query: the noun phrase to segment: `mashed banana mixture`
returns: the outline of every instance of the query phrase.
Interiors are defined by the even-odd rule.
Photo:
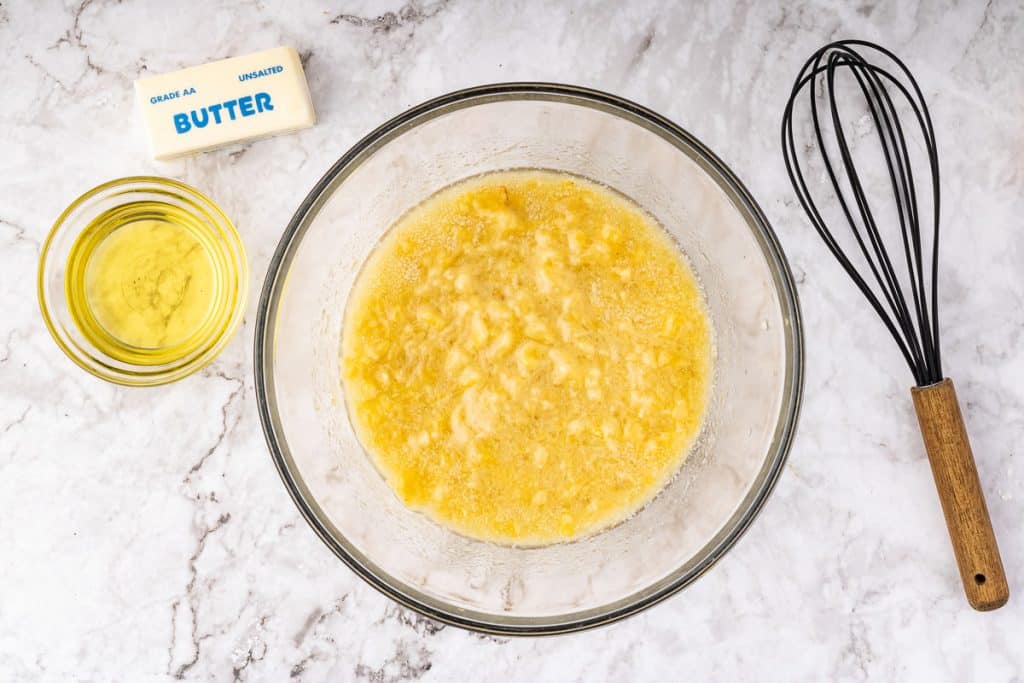
[[[369,258],[353,289],[346,312],[342,346],[343,376],[350,416],[359,437],[402,502],[461,533],[500,543],[535,545],[570,540],[623,520],[654,496],[679,468],[700,428],[711,383],[711,329],[698,284],[675,244],[651,218],[618,194],[581,178],[542,170],[491,173],[458,184],[435,195],[399,220]]]

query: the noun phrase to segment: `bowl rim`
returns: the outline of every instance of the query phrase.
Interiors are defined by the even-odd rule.
[[[236,334],[244,316],[249,290],[249,271],[246,251],[237,228],[216,202],[203,192],[184,182],[169,178],[147,175],[115,177],[82,193],[67,205],[52,225],[40,249],[36,275],[36,289],[38,305],[48,332],[61,351],[75,364],[95,377],[122,386],[139,387],[158,386],[177,381],[193,374],[213,361]],[[233,247],[236,264],[235,276],[237,291],[234,304],[225,317],[226,322],[203,351],[184,363],[172,365],[153,371],[144,366],[129,364],[131,369],[124,369],[118,374],[87,363],[79,352],[61,336],[46,291],[48,284],[47,267],[51,262],[51,246],[60,233],[69,229],[77,229],[81,232],[82,227],[69,223],[69,219],[75,211],[91,199],[105,193],[141,191],[154,186],[162,191],[176,193],[201,203],[210,211],[225,239]]]
[[[803,327],[795,282],[782,248],[763,211],[737,176],[702,142],[672,121],[632,101],[599,90],[550,82],[505,82],[460,89],[423,102],[392,118],[359,140],[332,165],[298,206],[269,262],[257,309],[254,334],[254,370],[258,412],[270,455],[288,493],[313,531],[346,566],[386,597],[429,618],[473,631],[501,635],[548,635],[580,631],[608,624],[635,614],[679,592],[709,570],[747,530],[773,490],[793,442],[802,400],[804,364]],[[693,567],[653,590],[654,583],[612,603],[556,615],[512,617],[458,607],[423,593],[383,572],[376,572],[334,537],[314,509],[315,503],[300,476],[293,472],[274,397],[273,376],[274,331],[273,327],[292,256],[309,217],[316,213],[332,185],[342,183],[368,156],[414,127],[449,112],[494,101],[538,100],[586,106],[623,118],[654,133],[699,164],[744,215],[768,263],[784,318],[786,374],[774,437],[759,472],[745,498],[717,534],[693,557],[701,557]]]

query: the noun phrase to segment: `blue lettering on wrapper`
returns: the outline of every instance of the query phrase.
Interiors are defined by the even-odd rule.
[[[253,94],[230,100],[193,109],[187,113],[174,113],[172,117],[176,132],[183,135],[194,129],[204,128],[209,125],[220,125],[229,121],[236,121],[239,116],[246,117],[274,110],[271,95],[266,92],[258,92]],[[221,115],[223,111],[227,111],[227,117]]]
[[[191,111],[191,116],[192,124],[197,128],[203,128],[209,123],[209,115],[206,108],[203,108],[198,111],[194,110]]]
[[[263,92],[258,92],[254,96],[258,113],[259,112],[268,111],[272,111],[274,108],[271,102],[271,97],[269,93]]]
[[[238,75],[238,80],[242,82],[253,79],[263,77],[282,72],[285,68],[279,64],[274,66],[256,71],[244,73]]]
[[[179,91],[173,91],[166,93],[161,94],[151,97],[149,100],[151,104],[155,104],[177,98],[179,95]]]

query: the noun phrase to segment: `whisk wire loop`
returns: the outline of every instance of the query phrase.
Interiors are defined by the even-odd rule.
[[[784,112],[781,133],[786,170],[803,209],[823,241],[875,311],[895,341],[920,387],[942,380],[937,301],[937,273],[940,197],[939,168],[933,124],[921,89],[906,65],[887,49],[867,41],[847,40],[832,42],[812,54],[798,74]],[[872,207],[869,194],[858,171],[840,107],[837,77],[842,71],[850,72],[865,102],[887,168],[906,271],[901,278],[882,232],[886,222]],[[794,109],[803,90],[807,89],[814,143],[837,202],[868,272],[862,273],[844,250],[815,201],[800,161],[794,131]],[[912,115],[905,120],[920,131],[928,161],[932,222],[930,264],[926,264],[925,239],[910,148],[897,101],[907,104]],[[876,62],[868,61],[859,49],[888,59],[897,69],[887,69]],[[839,158],[830,154],[826,138],[830,131]],[[823,108],[818,101],[823,98],[828,103]],[[807,153],[816,149],[808,144]]]

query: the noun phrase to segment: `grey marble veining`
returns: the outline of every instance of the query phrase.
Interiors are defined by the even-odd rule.
[[[539,681],[700,680],[1020,680],[1024,672],[1024,529],[1021,437],[1024,421],[1024,10],[1014,1],[724,3],[582,2],[290,3],[28,2],[0,3],[0,125],[0,510],[0,680],[298,680],[437,681],[478,679]],[[628,621],[589,633],[539,640],[480,637],[434,623],[389,603],[345,569],[307,528],[278,480],[260,434],[250,369],[255,295],[239,334],[214,364],[196,376],[161,389],[133,390],[106,385],[76,369],[51,342],[37,311],[34,280],[40,243],[60,210],[79,193],[114,176],[146,173],[177,177],[209,193],[235,221],[248,247],[254,293],[284,225],[303,196],[333,161],[371,128],[419,101],[463,86],[503,80],[553,80],[597,87],[639,101],[681,124],[713,148],[745,181],[778,231],[800,285],[809,346],[805,402],[798,438],[776,492],[749,532],[718,566],[682,594]],[[785,179],[777,134],[781,109],[796,70],[814,48],[838,36],[877,39],[904,56],[923,86],[937,126],[944,194],[941,309],[945,365],[958,386],[1014,597],[998,613],[976,614],[966,606],[910,403],[910,377],[893,345],[810,231]],[[150,162],[130,89],[134,78],[278,45],[292,45],[302,54],[320,123],[300,133],[165,164]]]

